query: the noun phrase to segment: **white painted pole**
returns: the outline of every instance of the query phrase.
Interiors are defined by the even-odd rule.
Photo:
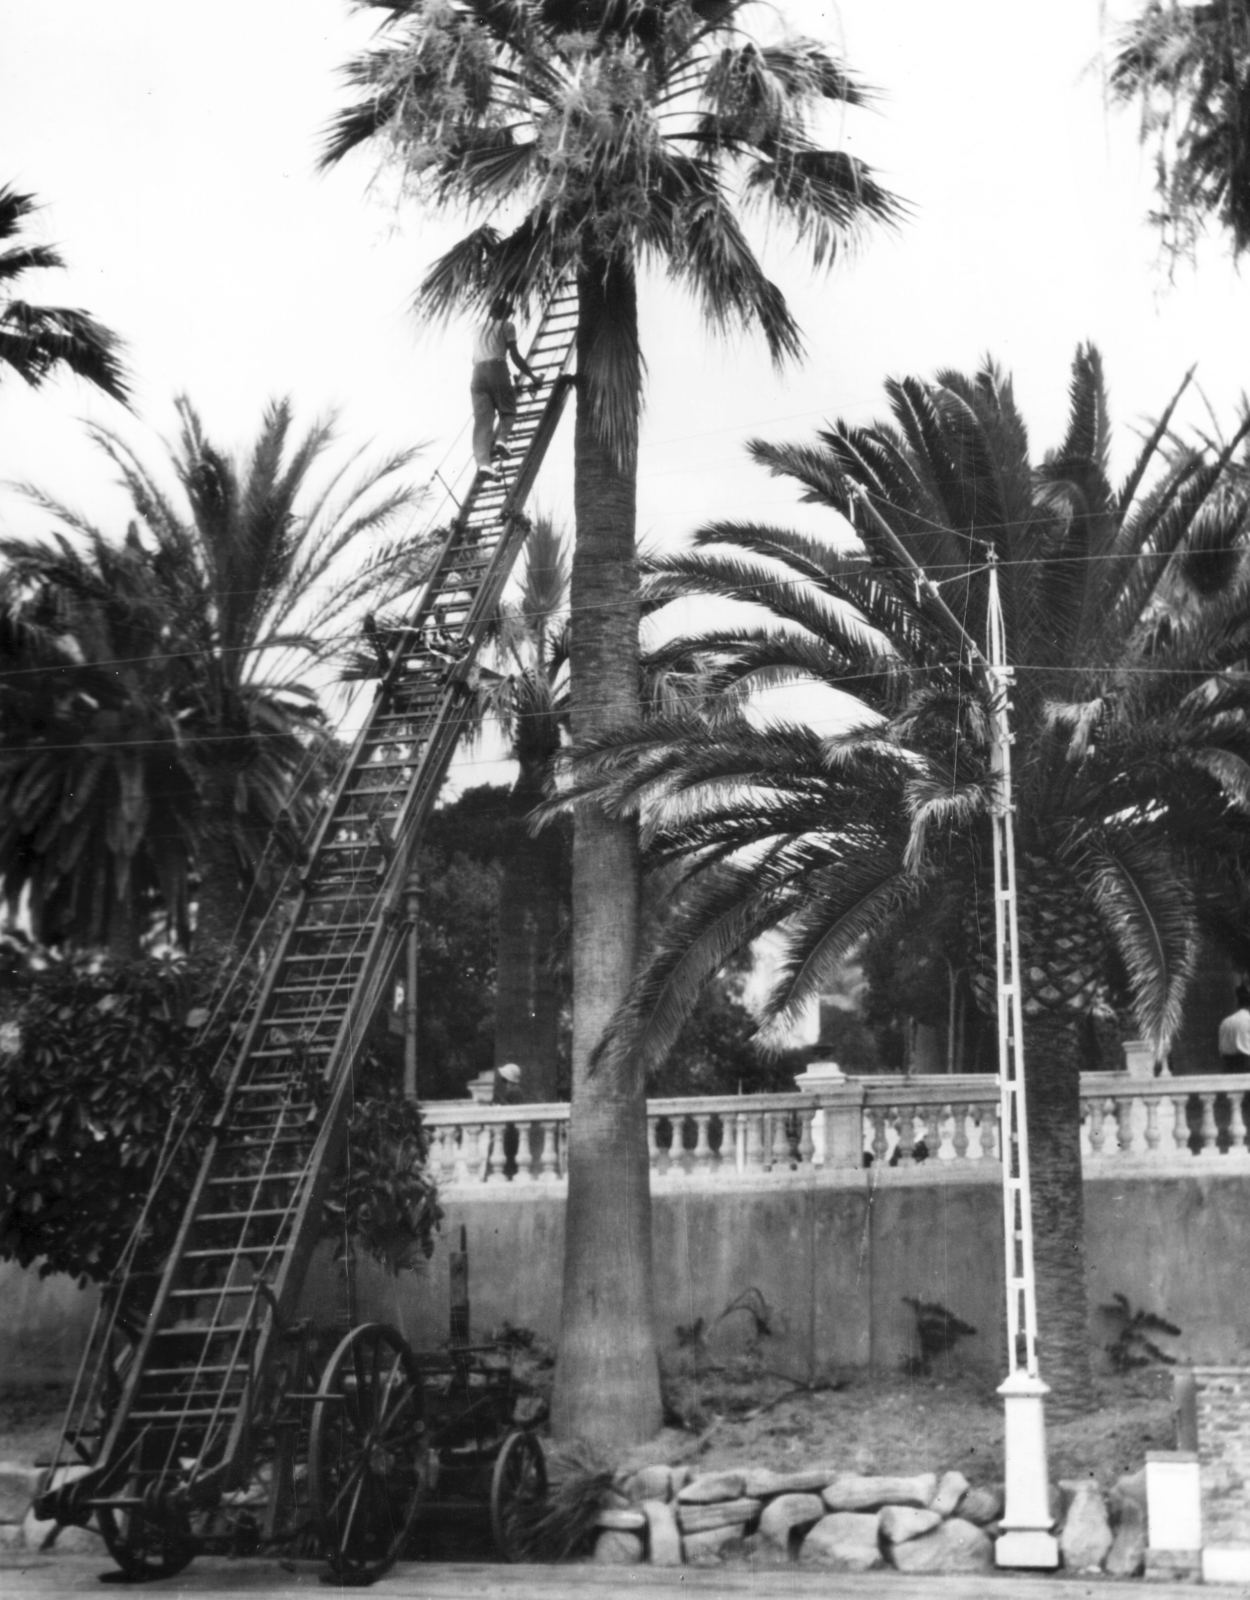
[[[1016,1568],[1055,1568],[1060,1557],[1050,1512],[1043,1401],[1049,1391],[1038,1370],[1031,1196],[1029,1166],[1010,749],[1009,696],[1014,672],[1008,664],[995,556],[989,556],[988,680],[991,704],[991,765],[997,781],[992,805],[1003,1202],[1009,1376],[997,1391],[1004,1397],[1006,1498],[1001,1534],[995,1545],[996,1564]]]

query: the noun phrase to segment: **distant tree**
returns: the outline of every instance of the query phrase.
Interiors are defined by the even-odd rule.
[[[1210,0],[1197,4],[1180,4],[1173,0],[1151,0],[1121,33],[1108,84],[1113,101],[1140,105],[1142,142],[1154,149],[1158,208],[1150,218],[1161,230],[1165,248],[1175,257],[1190,254],[1199,236],[1212,224],[1224,232],[1237,259],[1250,247],[1250,9],[1243,0]]]
[[[32,304],[10,293],[29,271],[64,268],[65,263],[56,247],[23,242],[19,234],[38,207],[35,198],[7,186],[0,187],[0,367],[12,371],[35,388],[60,369],[72,372],[123,404],[128,402],[128,378],[120,358],[122,346],[117,336],[80,309]]]
[[[157,895],[175,929],[185,935],[194,874],[197,941],[225,947],[234,937],[263,863],[285,860],[320,799],[319,749],[328,734],[308,673],[341,647],[342,631],[367,606],[413,585],[424,555],[407,534],[378,540],[412,503],[412,490],[394,481],[413,456],[402,451],[348,481],[359,451],[318,482],[314,472],[335,439],[332,418],[293,438],[290,401],[270,404],[250,452],[236,460],[213,445],[188,400],[178,400],[181,429],[170,460],[181,495],[172,498],[117,434],[93,429],[93,438],[117,471],[135,512],[124,539],[111,539],[88,519],[35,488],[27,493],[64,528],[50,541],[11,539],[0,542],[0,628],[14,645],[13,668],[0,671],[0,879],[11,902],[29,889],[39,938],[84,944],[106,939],[131,949],[142,914]]]

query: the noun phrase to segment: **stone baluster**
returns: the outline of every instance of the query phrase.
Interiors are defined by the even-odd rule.
[[[912,1164],[915,1141],[915,1107],[904,1103],[890,1108],[890,1114],[894,1119],[898,1134],[897,1152],[899,1165]]]
[[[1117,1096],[1114,1101],[1114,1111],[1116,1123],[1118,1153],[1125,1155],[1131,1154],[1134,1142],[1133,1121],[1134,1098],[1128,1094]]]
[[[765,1120],[762,1113],[753,1111],[739,1114],[745,1119],[744,1163],[746,1172],[760,1172],[766,1167],[765,1141],[764,1136]]]
[[[811,1107],[803,1106],[799,1111],[799,1135],[796,1154],[799,1167],[805,1170],[811,1171],[816,1147],[812,1129],[813,1119],[818,1108],[814,1103]]]
[[[1229,1134],[1230,1142],[1228,1154],[1234,1157],[1245,1157],[1250,1154],[1246,1144],[1246,1126],[1244,1114],[1244,1092],[1238,1088],[1229,1092],[1230,1108],[1230,1117]]]
[[[485,1177],[486,1182],[496,1182],[501,1183],[506,1181],[504,1142],[504,1124],[492,1124],[483,1128],[479,1136],[486,1139],[487,1157]]]
[[[648,1115],[647,1122],[648,1146],[650,1166],[652,1174],[659,1174],[663,1169],[663,1154],[658,1138],[658,1127],[661,1119],[656,1115]]]
[[[1202,1114],[1200,1134],[1201,1142],[1201,1155],[1218,1154],[1218,1130],[1215,1111],[1215,1094],[1211,1092],[1203,1092],[1200,1096]]]
[[[1189,1135],[1187,1113],[1187,1096],[1182,1093],[1167,1098],[1172,1111],[1172,1141],[1174,1154],[1188,1153]]]
[[[986,1160],[1001,1160],[1001,1146],[999,1136],[999,1109],[997,1103],[989,1102],[982,1107],[980,1131],[981,1159]]]
[[[949,1103],[933,1107],[933,1157],[944,1161],[955,1159],[957,1154],[954,1143],[955,1127],[955,1107]]]
[[[529,1120],[518,1122],[517,1181],[525,1183],[534,1183],[538,1181],[538,1175],[535,1167],[532,1130],[540,1126],[537,1122]]]
[[[953,1134],[952,1141],[956,1160],[963,1161],[968,1160],[968,1148],[969,1144],[968,1125],[971,1115],[971,1107],[967,1104],[952,1104],[951,1110],[953,1119]]]
[[[884,1166],[887,1162],[889,1150],[887,1114],[882,1107],[869,1107],[866,1114],[870,1117],[872,1132],[872,1151],[875,1165]]]
[[[714,1160],[709,1134],[711,1118],[710,1113],[696,1113],[694,1120],[696,1127],[696,1140],[693,1152],[692,1168],[694,1172],[708,1172],[712,1167]]]
[[[1097,1096],[1086,1102],[1089,1115],[1089,1131],[1090,1151],[1093,1156],[1102,1156],[1106,1135],[1104,1126],[1105,1116],[1105,1108],[1103,1098]]]
[[[461,1123],[456,1131],[458,1140],[455,1170],[455,1179],[457,1183],[467,1183],[475,1180],[477,1176],[476,1163],[476,1134],[468,1124]]]
[[[555,1122],[551,1120],[544,1120],[540,1123],[541,1131],[541,1146],[538,1177],[540,1182],[555,1182],[558,1177],[557,1142],[558,1135]]]
[[[789,1171],[791,1164],[791,1153],[786,1114],[782,1112],[775,1112],[771,1118],[771,1160],[770,1164],[775,1172]]]
[[[1148,1153],[1155,1153],[1160,1147],[1162,1137],[1160,1119],[1161,1102],[1152,1096],[1145,1103],[1146,1110],[1145,1141]]]

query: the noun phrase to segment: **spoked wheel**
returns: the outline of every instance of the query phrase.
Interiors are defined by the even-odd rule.
[[[490,1507],[492,1531],[497,1551],[507,1562],[523,1559],[529,1516],[533,1510],[546,1496],[547,1476],[541,1444],[533,1433],[515,1430],[506,1437],[497,1457],[492,1478]]]
[[[326,1367],[314,1409],[309,1442],[309,1488],[312,1509],[335,1577],[344,1583],[368,1583],[381,1576],[398,1556],[413,1526],[425,1481],[426,1447],[420,1379],[415,1359],[401,1336],[387,1325],[371,1324],[353,1330],[341,1342]]]
[[[99,1529],[109,1552],[126,1581],[141,1582],[175,1575],[189,1565],[195,1555],[197,1546],[186,1514],[158,1500],[159,1483],[136,1470],[126,1476],[119,1499],[130,1503],[97,1506],[96,1513]]]

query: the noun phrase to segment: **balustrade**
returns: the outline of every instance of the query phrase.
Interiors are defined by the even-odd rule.
[[[922,1181],[925,1173],[987,1173],[1000,1159],[998,1090],[994,1076],[866,1077],[814,1092],[653,1100],[648,1103],[648,1147],[652,1181],[659,1187],[677,1184],[847,1182],[865,1167],[873,1168],[872,1181]],[[1250,1081],[1213,1076],[1141,1080],[1122,1074],[1086,1074],[1081,1079],[1082,1147],[1087,1173],[1120,1163],[1250,1162],[1246,1118]],[[463,1102],[433,1102],[423,1108],[433,1172],[442,1188],[484,1186],[493,1192],[545,1191],[566,1180],[569,1106],[564,1102],[502,1107]]]

